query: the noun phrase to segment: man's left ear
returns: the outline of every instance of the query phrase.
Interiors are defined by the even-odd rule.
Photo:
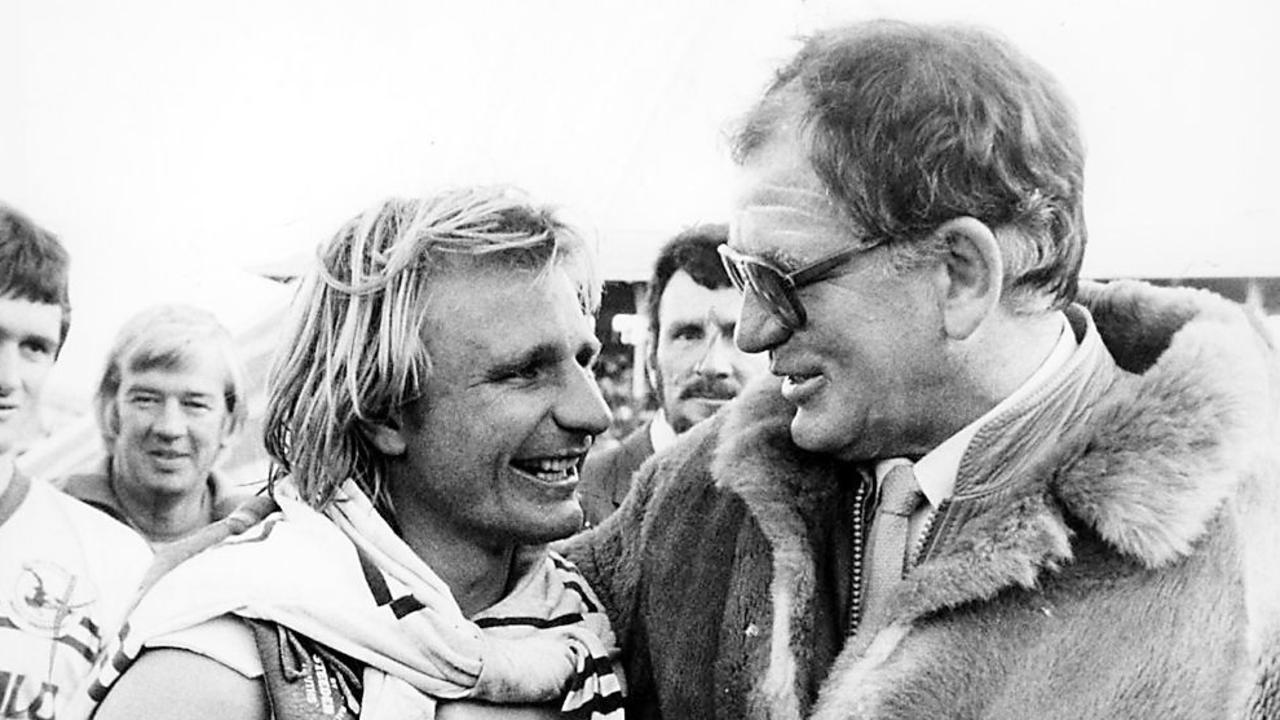
[[[389,456],[396,456],[403,455],[407,448],[407,441],[401,429],[401,423],[398,417],[378,422],[370,421],[359,421],[361,431],[382,454]]]
[[[224,420],[223,426],[220,439],[219,447],[224,450],[232,445],[236,440],[247,421],[247,418],[237,418],[234,413],[229,412]]]
[[[939,276],[943,286],[940,296],[945,331],[948,337],[959,340],[967,339],[998,306],[1003,284],[1003,259],[995,234],[986,224],[972,217],[965,216],[950,220],[940,225],[934,232],[935,237],[945,243],[946,250],[941,260],[945,273]]]

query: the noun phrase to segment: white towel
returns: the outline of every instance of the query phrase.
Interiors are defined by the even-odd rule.
[[[476,699],[491,702],[543,702],[563,698],[562,711],[597,720],[621,719],[622,682],[614,636],[599,601],[574,566],[544,547],[525,548],[517,560],[517,582],[509,595],[471,620],[464,617],[447,586],[385,523],[355,483],[348,481],[323,516],[298,500],[287,482],[276,484],[277,511],[254,523],[252,505],[157,558],[152,585],[145,590],[119,637],[99,660],[87,695],[90,708],[147,645],[148,641],[227,614],[274,622],[366,665],[362,718],[369,720],[382,708],[400,708],[419,699],[418,716],[432,717],[436,700]],[[272,504],[260,500],[257,507],[271,509]]]

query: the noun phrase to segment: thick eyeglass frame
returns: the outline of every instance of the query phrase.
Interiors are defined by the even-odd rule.
[[[790,331],[800,330],[807,322],[807,313],[796,292],[801,288],[838,275],[834,271],[857,255],[878,246],[879,242],[840,250],[795,270],[788,272],[767,259],[741,253],[722,243],[717,248],[729,279],[739,291],[745,292],[748,287],[759,297],[774,316]]]

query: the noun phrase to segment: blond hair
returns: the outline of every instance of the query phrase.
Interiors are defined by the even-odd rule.
[[[139,372],[154,369],[179,371],[194,363],[198,353],[215,352],[226,370],[222,398],[231,421],[230,432],[235,433],[244,425],[248,412],[246,373],[230,333],[212,313],[197,307],[179,304],[163,304],[148,308],[135,315],[121,327],[108,354],[94,398],[95,412],[101,434],[109,453],[120,431],[118,393],[126,371]]]
[[[430,303],[431,277],[455,270],[459,262],[541,272],[563,266],[575,280],[582,310],[593,314],[599,305],[600,285],[590,252],[582,238],[546,208],[533,206],[522,192],[509,187],[473,187],[450,190],[420,199],[390,198],[347,222],[318,252],[318,263],[302,282],[270,376],[264,433],[266,447],[276,464],[272,480],[288,472],[308,505],[323,509],[346,478],[354,479],[385,513],[392,511],[384,488],[386,459],[371,442],[366,431],[368,424],[385,422],[406,403],[419,396],[432,369],[422,332]]]

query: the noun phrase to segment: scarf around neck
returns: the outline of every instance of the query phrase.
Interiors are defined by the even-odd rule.
[[[439,700],[477,700],[494,703],[540,703],[560,699],[562,712],[598,720],[621,719],[623,688],[615,639],[599,600],[573,565],[542,545],[518,551],[513,589],[495,605],[469,619],[464,616],[444,581],[391,530],[356,484],[349,480],[323,515],[303,504],[288,481],[276,485],[274,502],[264,496],[159,554],[127,623],[97,662],[86,700],[90,711],[151,640],[227,615],[273,622],[365,665],[361,718],[400,716],[409,707],[421,717],[431,717]]]

